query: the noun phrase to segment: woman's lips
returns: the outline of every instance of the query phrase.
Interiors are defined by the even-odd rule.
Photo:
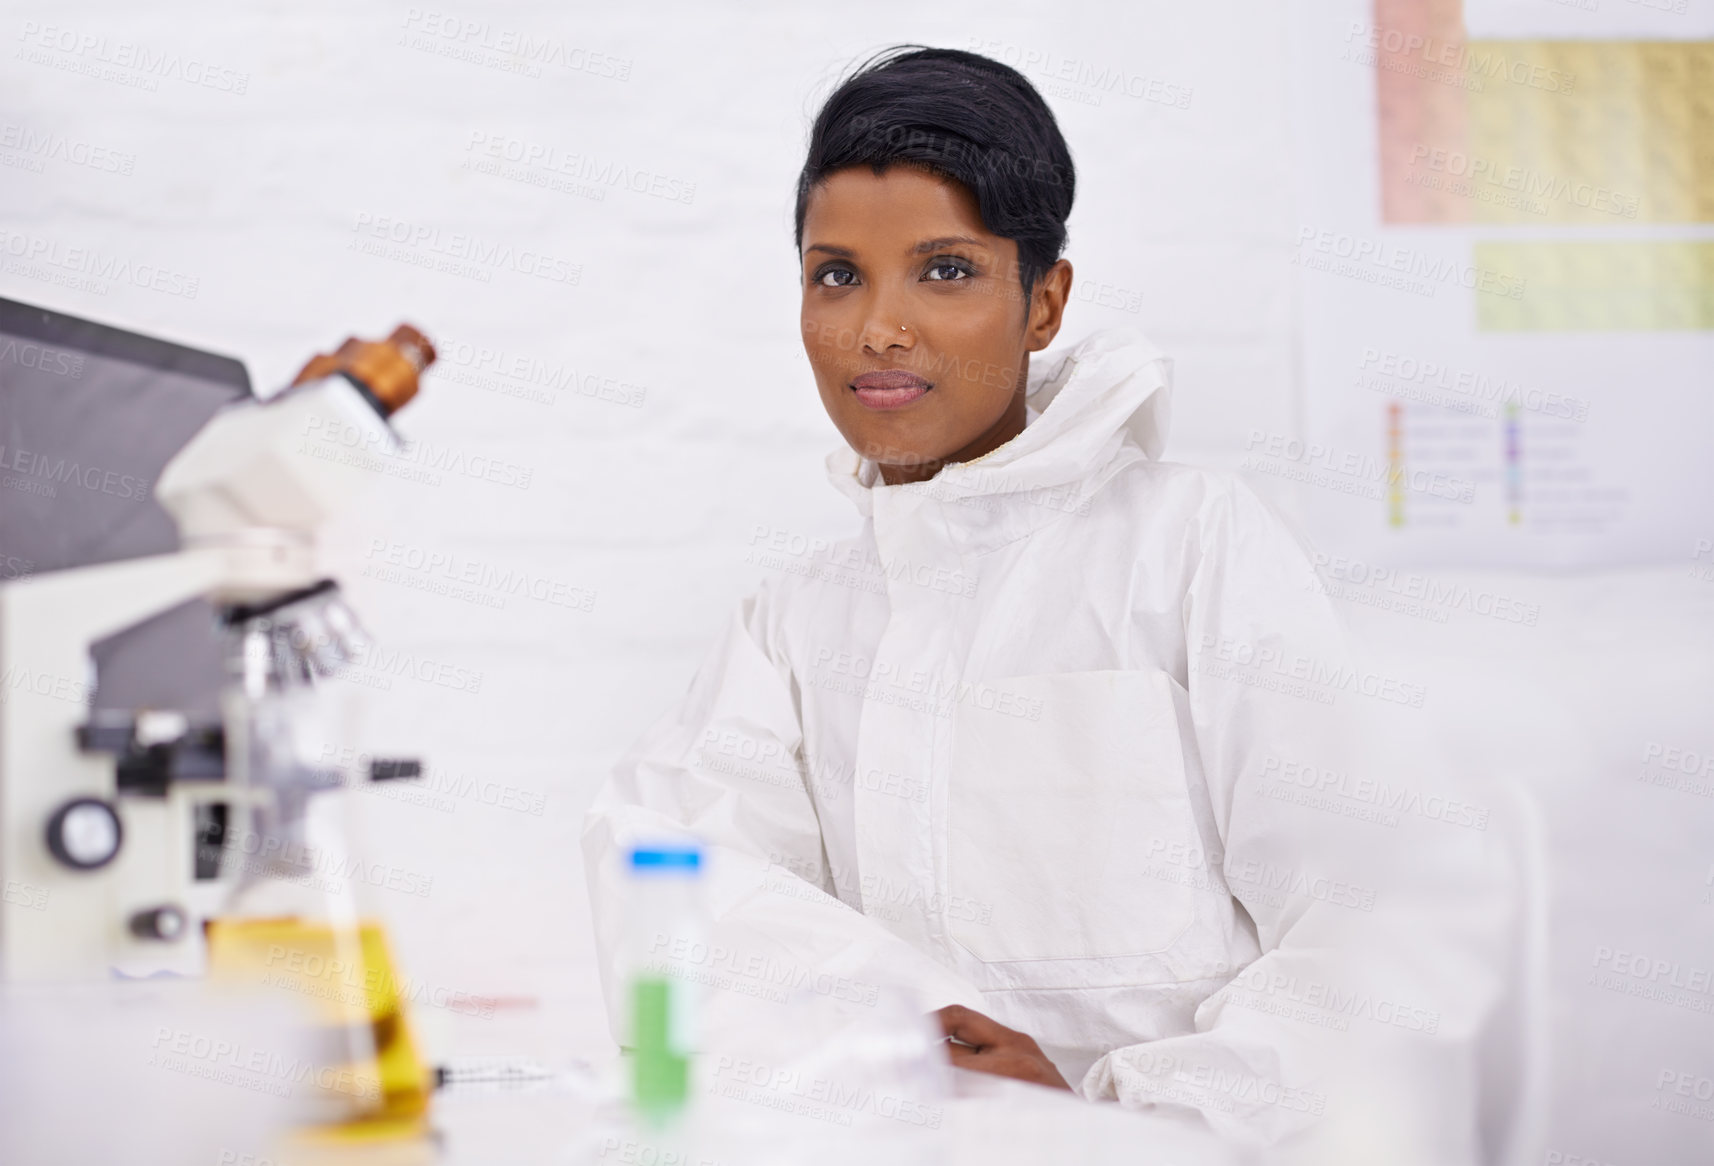
[[[932,386],[922,377],[907,372],[894,370],[865,373],[855,378],[850,384],[859,401],[868,407],[883,410],[903,407],[923,396]]]

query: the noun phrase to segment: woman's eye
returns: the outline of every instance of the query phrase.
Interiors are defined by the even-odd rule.
[[[933,263],[925,274],[926,279],[937,281],[954,281],[970,278],[971,273],[965,265],[947,261]]]
[[[816,282],[824,286],[835,287],[842,287],[849,286],[856,281],[855,273],[846,268],[828,268],[817,274]]]

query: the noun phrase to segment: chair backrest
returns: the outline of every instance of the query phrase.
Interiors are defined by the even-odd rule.
[[[1517,911],[1503,997],[1478,1043],[1480,1094],[1479,1105],[1480,1139],[1486,1166],[1533,1166],[1542,1161],[1551,1065],[1547,967],[1549,879],[1543,814],[1533,794],[1517,779],[1503,777],[1495,786],[1489,827],[1495,843],[1515,866],[1513,884]]]

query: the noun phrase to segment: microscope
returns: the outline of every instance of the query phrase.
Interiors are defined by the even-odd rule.
[[[417,394],[419,375],[436,357],[431,343],[416,329],[402,324],[383,342],[348,339],[336,352],[313,357],[289,387],[265,400],[248,399],[220,410],[166,465],[154,493],[177,524],[181,548],[175,552],[0,582],[0,676],[31,678],[0,696],[0,983],[59,983],[168,974],[199,977],[209,969],[208,928],[246,887],[266,878],[288,878],[305,853],[304,826],[312,797],[354,781],[416,777],[416,761],[373,761],[365,774],[349,775],[316,763],[300,738],[301,720],[319,699],[318,683],[336,674],[363,649],[363,630],[333,581],[318,566],[316,533],[334,514],[347,510],[374,477],[376,457],[401,448],[388,418]],[[216,720],[166,707],[95,713],[88,698],[91,644],[199,596],[219,611],[227,668]]]

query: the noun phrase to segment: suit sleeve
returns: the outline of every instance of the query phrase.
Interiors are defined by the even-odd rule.
[[[806,991],[837,1007],[874,1005],[880,992],[901,991],[923,1012],[949,1003],[980,1004],[980,993],[963,979],[830,893],[820,827],[803,760],[803,737],[789,667],[767,651],[769,590],[765,588],[736,611],[678,705],[657,721],[615,767],[584,818],[582,842],[596,932],[598,961],[610,1020],[618,1036],[626,899],[622,860],[632,841],[692,835],[704,845],[706,895],[712,919],[705,947],[660,954],[680,959],[679,973],[703,985],[702,1030],[712,1044],[760,1025],[781,1025],[786,1001]]]
[[[1420,812],[1423,805],[1445,806],[1455,783],[1427,749],[1405,758],[1400,743],[1423,737],[1426,692],[1407,677],[1361,662],[1325,595],[1308,555],[1287,528],[1247,486],[1236,481],[1204,506],[1183,613],[1191,720],[1223,853],[1211,871],[1241,907],[1263,953],[1198,1006],[1193,1033],[1114,1050],[1094,1064],[1082,1083],[1085,1094],[1212,1128],[1238,1142],[1270,1147],[1314,1144],[1318,1153],[1367,1151],[1370,1161],[1475,1161],[1476,1091],[1470,1043],[1496,993],[1490,964],[1504,912],[1490,835]]]

